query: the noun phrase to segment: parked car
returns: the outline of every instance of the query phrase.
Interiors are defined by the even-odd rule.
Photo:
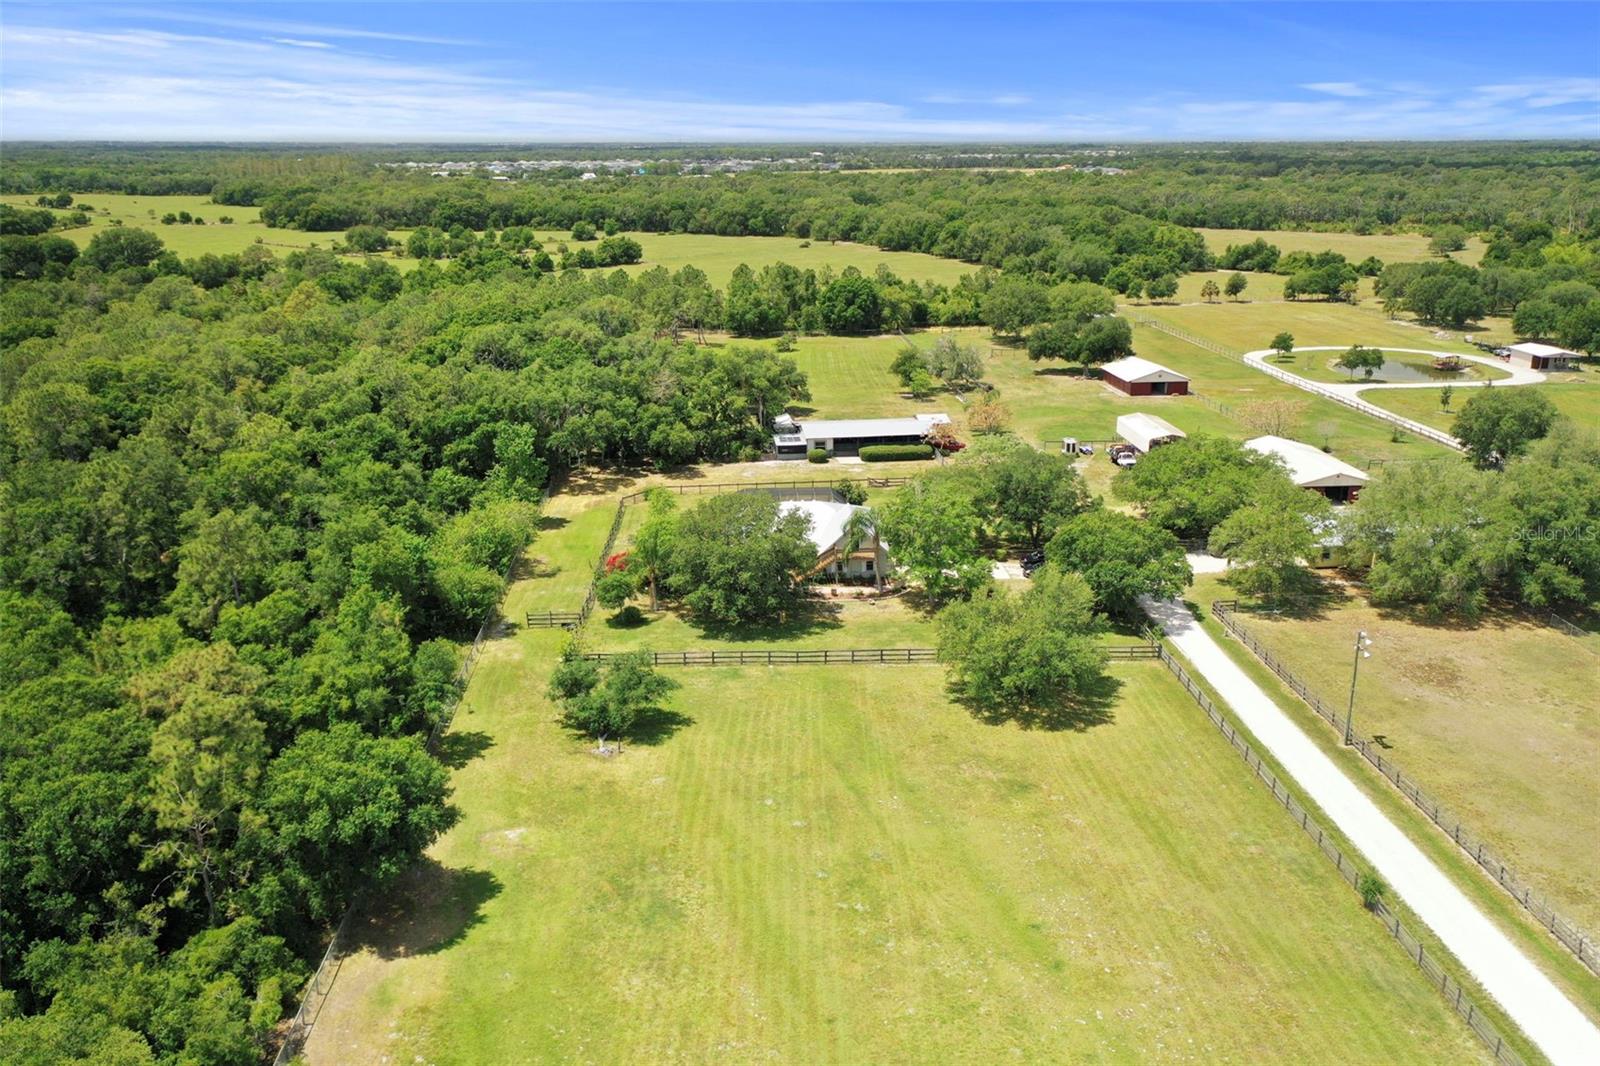
[[[1046,560],[1044,550],[1035,550],[1029,552],[1022,557],[1021,566],[1024,576],[1031,577],[1036,570],[1043,566]]]
[[[1136,464],[1138,460],[1138,450],[1129,444],[1116,444],[1110,446],[1107,451],[1108,459],[1119,467],[1130,467]]]

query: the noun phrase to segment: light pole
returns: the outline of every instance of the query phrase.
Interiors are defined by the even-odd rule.
[[[1359,630],[1354,643],[1354,654],[1350,692],[1344,735],[1344,742],[1347,746],[1353,744],[1353,713],[1360,660],[1371,656],[1368,650],[1372,642],[1365,630]]]

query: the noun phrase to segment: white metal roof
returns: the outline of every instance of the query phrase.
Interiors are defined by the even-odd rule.
[[[863,508],[850,504],[824,500],[791,500],[779,502],[780,514],[803,513],[810,519],[809,537],[820,556],[837,543],[843,535],[845,525],[851,515]]]
[[[1282,437],[1268,435],[1246,441],[1244,446],[1259,453],[1277,456],[1287,467],[1291,479],[1297,486],[1309,488],[1364,485],[1369,479],[1367,474],[1312,445]]]
[[[1576,359],[1580,357],[1577,353],[1555,346],[1537,342],[1523,342],[1509,346],[1510,351],[1537,357]]]
[[[796,421],[796,430],[782,435],[798,437],[808,440],[841,439],[886,436],[920,436],[926,434],[935,424],[949,424],[951,418],[947,414],[935,412],[906,417],[877,419],[815,420]]]
[[[1152,443],[1158,440],[1183,438],[1187,435],[1181,430],[1161,418],[1140,412],[1118,416],[1116,420],[1116,428],[1119,435],[1142,451],[1148,451]]]
[[[1102,374],[1110,374],[1124,381],[1132,382],[1155,381],[1189,381],[1187,377],[1163,366],[1137,356],[1131,356],[1105,364],[1101,368]]]

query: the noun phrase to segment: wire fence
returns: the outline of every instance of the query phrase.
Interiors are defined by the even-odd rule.
[[[1242,758],[1268,786],[1273,796],[1334,864],[1342,879],[1359,892],[1362,872],[1339,848],[1333,836],[1323,829],[1219,710],[1211,699],[1163,645],[1158,650],[1159,657]],[[1427,954],[1425,946],[1401,921],[1398,915],[1379,898],[1370,908],[1401,947],[1490,1051],[1497,1062],[1512,1066],[1520,1066],[1524,1061],[1467,994],[1460,982],[1450,976],[1439,960]]]
[[[1418,436],[1457,451],[1465,451],[1461,443],[1452,436],[1420,422],[1402,416],[1352,395],[1331,389],[1262,362],[1245,359],[1243,355],[1185,330],[1149,316],[1133,315],[1133,320],[1137,323],[1157,330],[1201,348],[1234,360],[1302,390],[1351,408]]]
[[[309,1038],[341,967],[345,952],[348,930],[359,901],[352,901],[343,914],[323,956],[307,985],[295,1014],[290,1020],[274,1060],[274,1066],[285,1066],[300,1054]],[[500,618],[500,603],[505,597],[518,561],[528,544],[525,537],[517,546],[501,578],[501,593],[482,621],[471,645],[458,668],[453,684],[453,697],[445,711],[430,730],[425,746],[430,755],[437,756],[441,740],[450,727],[481,655],[482,649]],[[541,513],[548,496],[548,488],[540,497],[536,513]]]
[[[1377,743],[1353,736],[1349,745],[1358,752],[1515,899],[1561,943],[1594,973],[1600,974],[1600,947],[1592,935],[1559,913],[1546,901],[1531,891],[1482,840],[1426,792],[1391,759],[1385,757]],[[1254,637],[1236,617],[1237,600],[1214,600],[1211,611],[1227,632],[1252,652],[1321,718],[1343,735],[1340,713],[1328,704]]]
[[[898,664],[934,663],[939,661],[936,648],[869,648],[868,649],[724,650],[648,651],[653,666],[833,665]],[[1152,644],[1107,646],[1103,650],[1109,659],[1115,661],[1152,660],[1159,657],[1158,648]],[[631,653],[627,652],[585,652],[581,658],[598,662],[606,662]]]

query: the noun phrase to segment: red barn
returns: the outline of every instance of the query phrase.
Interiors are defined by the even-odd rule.
[[[1174,395],[1184,395],[1188,393],[1189,379],[1175,371],[1134,355],[1106,364],[1100,369],[1103,381],[1117,390],[1133,396]]]

